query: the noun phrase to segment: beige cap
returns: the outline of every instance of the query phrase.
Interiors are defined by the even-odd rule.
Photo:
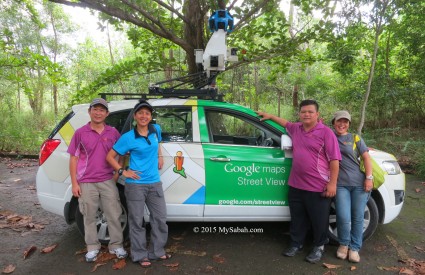
[[[337,121],[342,118],[344,118],[348,120],[350,123],[351,121],[351,116],[348,111],[344,110],[339,111],[335,112],[333,117],[332,122]]]

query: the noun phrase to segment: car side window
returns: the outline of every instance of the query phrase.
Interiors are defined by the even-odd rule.
[[[153,118],[155,123],[159,124],[162,130],[162,138],[164,142],[193,142],[192,117],[192,111],[190,107],[159,107],[154,110]]]
[[[122,130],[129,115],[131,111],[131,109],[127,109],[129,110],[124,110],[116,112],[111,112],[107,117],[105,121],[106,124],[111,126],[117,129],[120,134]]]
[[[206,110],[206,117],[209,130],[210,140],[214,143],[245,145],[258,146],[275,147],[279,146],[279,136],[257,123],[242,115],[214,110]]]

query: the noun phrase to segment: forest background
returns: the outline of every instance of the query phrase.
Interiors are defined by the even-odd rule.
[[[1,0],[0,5],[0,133],[0,152],[23,154],[37,154],[41,144],[74,103],[86,103],[101,93],[146,93],[149,84],[197,72],[193,49],[204,49],[211,34],[207,23],[212,11],[226,7],[235,19],[235,29],[228,35],[227,45],[238,48],[238,62],[229,65],[224,73],[218,76],[217,85],[227,101],[276,114],[296,121],[299,101],[308,98],[317,99],[323,121],[328,124],[335,110],[346,109],[353,115],[351,130],[362,134],[368,145],[394,154],[407,172],[425,176],[425,61],[425,0],[325,0],[236,0],[232,1],[214,0],[91,0]],[[104,43],[89,35],[83,40],[77,39],[84,30],[70,18],[70,7],[77,11],[85,8],[98,18],[97,29],[105,38]]]

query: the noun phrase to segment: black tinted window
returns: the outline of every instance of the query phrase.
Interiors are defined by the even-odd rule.
[[[154,119],[155,123],[159,124],[162,130],[162,138],[164,142],[170,141],[173,142],[193,142],[192,119],[192,112],[190,107],[178,108],[180,107],[167,107],[163,108],[155,108]]]
[[[122,133],[121,132],[129,115],[131,111],[131,109],[127,110],[125,110],[117,112],[110,113],[105,122],[109,125],[116,128],[118,131],[118,132]]]
[[[215,143],[244,145],[261,146],[272,147],[278,147],[280,137],[259,123],[254,121],[247,116],[224,112],[216,110],[206,110],[206,115],[209,132],[210,140]]]

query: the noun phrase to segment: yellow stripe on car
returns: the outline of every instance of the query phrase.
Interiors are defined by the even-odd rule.
[[[59,133],[64,141],[65,141],[66,145],[69,146],[69,144],[75,131],[74,129],[68,121],[59,131]]]

